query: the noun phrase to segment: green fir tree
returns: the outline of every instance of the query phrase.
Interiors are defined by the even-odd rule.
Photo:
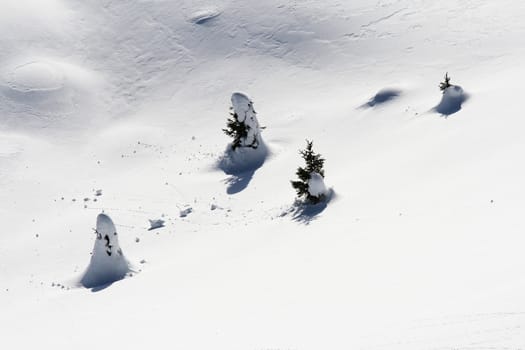
[[[324,170],[323,168],[325,159],[322,158],[320,154],[316,154],[313,150],[313,141],[306,140],[307,145],[305,149],[299,152],[306,163],[306,167],[299,167],[296,172],[299,180],[295,181],[291,181],[292,186],[296,191],[299,198],[305,198],[308,203],[317,204],[323,199],[323,197],[312,196],[309,192],[309,185],[308,183],[311,177],[311,173],[315,172],[319,174],[324,178]]]
[[[227,121],[227,128],[222,130],[225,134],[233,138],[232,147],[233,151],[234,150],[242,145],[242,140],[246,138],[248,134],[248,126],[244,122],[240,122],[236,113],[234,112],[232,107],[230,107],[230,117]]]
[[[447,72],[444,78],[444,82],[440,82],[439,86],[440,90],[444,93],[444,91],[448,88],[452,86],[452,84],[450,84],[450,80],[451,80],[449,76],[448,77],[448,72]]]

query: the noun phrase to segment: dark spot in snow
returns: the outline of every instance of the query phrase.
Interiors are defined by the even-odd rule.
[[[108,235],[105,235],[104,238],[106,241],[106,254],[107,252],[108,256],[111,256],[112,252],[111,249],[112,251],[112,245],[110,245],[110,240]]]

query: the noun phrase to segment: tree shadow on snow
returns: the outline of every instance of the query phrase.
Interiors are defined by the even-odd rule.
[[[101,279],[97,279],[86,281],[85,278],[81,279],[79,283],[80,286],[90,290],[95,293],[106,289],[113,285],[114,283],[122,280],[126,278],[127,274],[122,275],[115,275]]]
[[[257,149],[247,148],[237,148],[234,152],[229,145],[223,155],[219,160],[217,166],[221,170],[226,174],[231,176],[225,180],[227,187],[226,193],[230,195],[238,193],[246,189],[252,179],[254,174],[264,163],[269,153],[266,145],[262,143]]]
[[[301,200],[296,200],[290,209],[282,214],[281,216],[291,215],[293,221],[295,221],[307,225],[316,220],[319,216],[327,207],[330,202],[335,196],[333,189],[330,189],[325,199],[321,202],[316,204],[312,204],[306,203]]]
[[[110,282],[99,286],[91,287],[91,292],[95,293],[107,289],[105,288],[109,288],[114,282]]]
[[[443,94],[442,98],[439,104],[431,110],[440,114],[446,118],[451,115],[461,110],[463,104],[469,97],[460,86],[453,85],[446,89]]]
[[[227,194],[232,195],[240,192],[247,188],[248,185],[252,179],[255,172],[254,170],[250,170],[252,171],[247,171],[243,173],[233,175],[226,179],[225,182],[228,185],[226,190]]]
[[[367,102],[365,104],[361,105],[361,108],[370,108],[375,107],[379,105],[384,104],[391,101],[401,95],[401,90],[395,89],[382,89],[374,96]]]

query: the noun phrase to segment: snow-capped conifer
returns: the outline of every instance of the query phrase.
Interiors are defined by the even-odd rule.
[[[255,149],[259,146],[261,142],[260,129],[253,103],[248,96],[240,92],[232,93],[231,101],[233,106],[229,108],[231,117],[227,120],[227,128],[223,130],[225,134],[233,138],[233,142],[231,143],[231,147],[234,151],[239,147],[249,147]]]
[[[324,184],[324,170],[323,168],[325,159],[322,158],[320,154],[316,154],[313,150],[313,141],[306,140],[307,145],[305,150],[300,150],[301,157],[305,160],[306,166],[304,167],[299,167],[296,172],[299,180],[295,181],[291,181],[292,186],[296,191],[299,198],[305,198],[308,203],[317,204],[325,198],[327,192],[326,187]]]

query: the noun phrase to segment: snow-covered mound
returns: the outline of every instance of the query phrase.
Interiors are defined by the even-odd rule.
[[[437,112],[443,115],[447,116],[453,114],[457,112],[462,109],[462,104],[467,100],[468,96],[463,90],[461,86],[453,85],[444,90],[441,101],[434,109]]]
[[[201,25],[206,23],[217,17],[221,14],[220,10],[216,8],[205,8],[207,9],[202,9],[192,14],[190,18],[190,21],[196,24],[197,24]]]
[[[46,91],[57,90],[63,87],[63,82],[64,78],[62,72],[52,65],[46,62],[40,62],[31,62],[15,67],[7,81],[8,86],[13,89],[21,92],[40,91]]]
[[[64,128],[74,128],[78,125],[85,127],[97,120],[97,107],[102,103],[98,92],[104,83],[99,74],[78,65],[56,59],[37,58],[20,58],[0,68],[0,112],[0,122],[15,129],[30,130],[52,127],[57,129]]]
[[[261,141],[256,149],[249,147],[241,147],[234,150],[229,146],[225,149],[224,153],[220,158],[217,166],[227,174],[234,175],[250,171],[255,171],[263,165],[269,153],[269,151],[265,143]]]
[[[80,281],[81,285],[87,288],[92,288],[102,286],[123,279],[130,270],[129,265],[120,247],[116,229],[110,217],[104,214],[99,214],[97,218],[96,229],[96,238],[92,253],[91,259],[88,267]]]

